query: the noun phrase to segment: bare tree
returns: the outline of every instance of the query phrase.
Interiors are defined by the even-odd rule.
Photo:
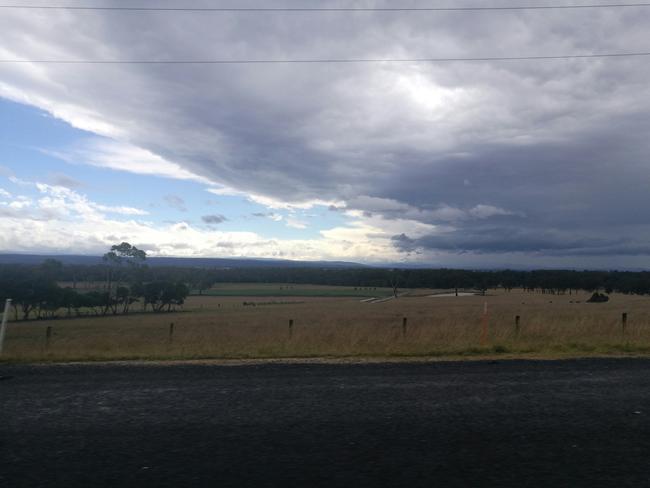
[[[398,298],[398,288],[400,284],[400,278],[398,270],[393,270],[391,271],[390,280],[390,285],[393,291],[394,298]]]

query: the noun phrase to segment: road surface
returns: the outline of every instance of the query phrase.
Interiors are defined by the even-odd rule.
[[[650,486],[650,360],[606,360],[462,362],[352,365],[348,364],[168,365],[76,365],[42,366],[0,365],[0,487],[60,486],[65,487],[303,486],[390,487],[565,486]]]

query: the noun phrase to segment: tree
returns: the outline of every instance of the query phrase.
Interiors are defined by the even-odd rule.
[[[171,311],[172,306],[182,305],[190,291],[184,283],[177,283],[165,281],[156,281],[144,284],[144,297],[145,305],[150,304],[154,312],[160,312],[167,306],[167,311]]]
[[[56,282],[60,276],[63,269],[63,264],[59,261],[54,259],[48,258],[43,261],[38,270],[40,277],[43,281]]]
[[[117,313],[117,308],[119,303],[125,303],[119,301],[117,297],[112,294],[112,282],[117,279],[118,285],[118,289],[122,278],[121,267],[126,263],[129,269],[133,270],[142,266],[146,259],[146,252],[126,242],[120,244],[111,246],[110,251],[103,255],[103,260],[107,265],[106,276],[107,288],[107,299],[102,313],[107,314],[109,309],[113,311],[113,315]],[[125,314],[128,309],[128,305],[124,308]],[[129,298],[124,300],[128,302]]]
[[[147,256],[145,251],[139,249],[126,242],[122,242],[121,244],[112,246],[110,251],[103,256],[104,261],[110,263],[115,264],[119,266],[125,263],[129,266],[136,267],[144,264]]]
[[[67,309],[67,315],[70,316],[72,315],[72,309],[78,301],[78,294],[73,288],[67,287],[62,290],[61,297],[61,306]]]
[[[488,288],[488,282],[486,278],[483,274],[480,274],[476,276],[474,283],[474,288],[480,291],[483,297],[485,294]]]
[[[213,279],[204,269],[200,273],[196,273],[191,282],[192,286],[198,291],[199,295],[203,295],[203,290],[210,289],[214,283]]]
[[[34,278],[26,277],[15,283],[10,293],[13,295],[14,305],[17,311],[19,307],[22,314],[22,319],[25,320],[29,319],[30,313],[37,307],[38,302],[34,288]]]
[[[33,295],[34,301],[37,305],[37,318],[51,318],[55,316],[56,312],[62,305],[63,291],[55,282],[49,281],[36,281],[33,288],[34,296]]]
[[[137,294],[140,290],[137,284],[129,288],[125,286],[121,286],[117,288],[116,292],[115,303],[115,313],[117,313],[117,306],[121,306],[121,313],[127,314],[130,306],[134,303],[138,301],[138,296],[142,295]]]
[[[389,279],[389,282],[392,289],[394,298],[398,298],[398,288],[400,285],[401,281],[400,274],[399,270],[396,269],[391,272]]]
[[[103,308],[103,304],[108,300],[107,292],[92,291],[82,295],[81,306],[82,307],[91,309],[95,315],[99,315]]]

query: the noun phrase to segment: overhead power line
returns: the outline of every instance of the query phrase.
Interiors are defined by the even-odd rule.
[[[0,5],[0,9],[66,10],[87,11],[117,11],[150,12],[461,12],[539,10],[580,9],[590,9],[650,7],[650,3],[636,3],[614,4],[579,4],[557,5],[536,5],[489,7],[475,7],[471,6],[461,7],[389,7],[385,8],[377,7],[325,7],[321,8],[283,7],[252,7],[248,8],[228,7],[157,7],[135,6],[130,7],[110,6],[80,6],[58,5]]]
[[[319,59],[238,59],[172,60],[77,60],[55,59],[0,59],[0,64],[28,64],[111,65],[143,64],[154,65],[223,65],[246,64],[325,64],[329,63],[342,64],[367,63],[435,63],[458,62],[491,62],[508,61],[582,59],[605,58],[644,57],[650,56],[650,52],[601,53],[587,54],[560,55],[521,56],[461,57],[435,58],[355,58],[349,59],[341,58]]]

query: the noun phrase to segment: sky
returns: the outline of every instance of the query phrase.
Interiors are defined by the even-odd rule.
[[[103,254],[112,245],[126,240],[154,256],[272,258],[492,268],[501,267],[650,268],[650,64],[647,57],[513,61],[248,64],[82,64],[0,63],[0,253]],[[606,8],[598,9],[460,12],[165,12],[0,9],[0,60],[102,60],[367,59],[541,56],[650,51],[650,8]],[[318,7],[391,7],[389,1],[317,2]],[[233,6],[225,2],[192,0],[191,7]],[[305,7],[305,2],[276,0],[272,7]],[[525,0],[491,1],[489,6],[526,5]],[[272,4],[241,0],[236,7],[268,6]],[[191,3],[162,0],[155,5],[175,7]],[[431,6],[413,0],[399,6]],[[463,5],[484,6],[488,3],[466,0]],[[435,6],[459,6],[458,2],[440,2]],[[91,5],[83,1],[69,1],[65,5]],[[117,5],[97,0],[92,5]]]

